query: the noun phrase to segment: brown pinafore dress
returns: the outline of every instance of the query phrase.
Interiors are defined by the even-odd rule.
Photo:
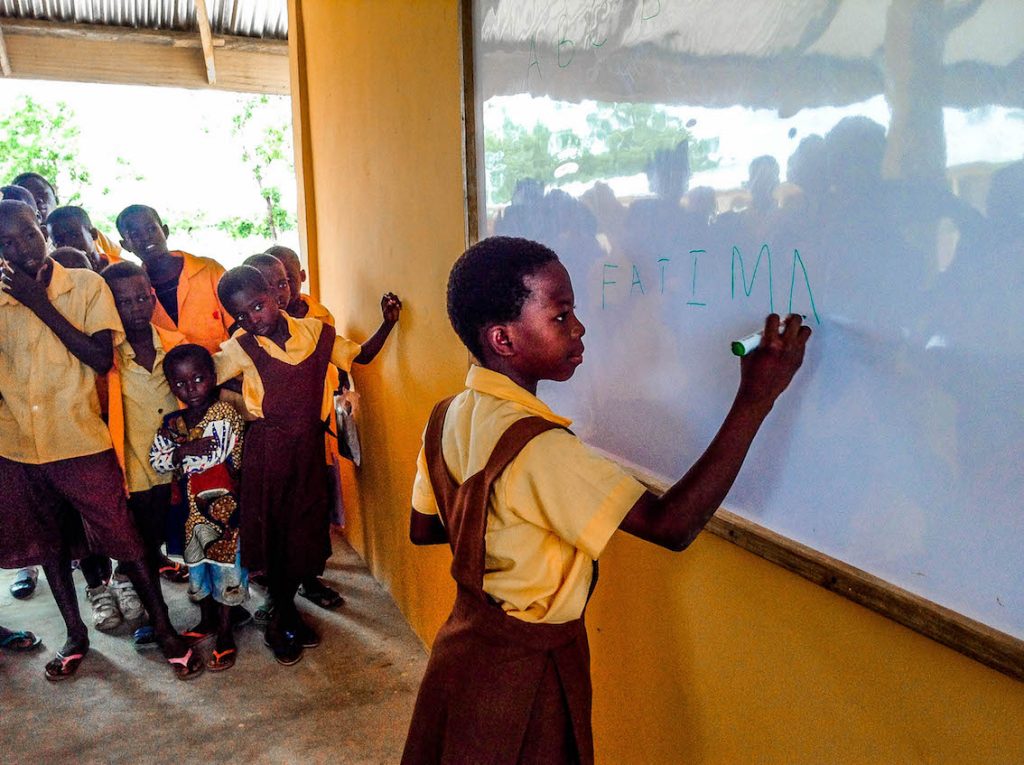
[[[437,634],[418,695],[402,761],[404,765],[433,763],[510,765],[514,763],[593,763],[589,648],[583,618],[560,624],[529,623],[507,615],[483,590],[485,539],[489,496],[494,482],[531,438],[559,426],[538,416],[516,421],[499,439],[486,466],[459,486],[450,475],[442,454],[441,435],[445,415],[452,399],[440,402],[432,413],[424,439],[429,475],[453,553],[451,571],[458,588],[452,613]]]
[[[254,363],[264,386],[263,417],[249,425],[243,450],[240,497],[240,548],[243,565],[251,572],[271,572],[283,580],[297,582],[304,578],[321,574],[331,553],[328,478],[324,456],[324,427],[320,418],[326,375],[335,337],[335,328],[325,324],[313,353],[300,363],[294,365],[272,358],[248,332],[237,340]]]

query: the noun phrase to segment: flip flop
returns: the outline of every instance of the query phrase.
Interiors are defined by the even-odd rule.
[[[171,561],[171,565],[165,565],[159,568],[158,572],[161,577],[168,581],[176,583],[184,583],[189,581],[190,574],[188,567],[177,562]]]
[[[42,645],[42,639],[38,637],[29,631],[20,630],[18,631],[11,631],[0,639],[0,648],[14,652],[25,652],[33,650]]]
[[[54,659],[47,663],[44,670],[47,679],[53,681],[59,681],[72,677],[76,672],[86,653],[76,653],[65,656],[58,651]]]
[[[26,599],[32,596],[36,588],[38,576],[38,568],[33,566],[21,569],[12,583],[9,588],[11,595],[17,599]]]
[[[200,660],[193,663],[193,659],[198,657],[193,655],[193,649],[189,648],[187,652],[181,657],[166,658],[167,663],[171,665],[177,679],[182,680],[188,680],[197,676],[202,673],[204,669],[204,663]]]
[[[213,672],[224,671],[234,666],[237,654],[237,649],[233,648],[229,648],[222,651],[212,650],[211,657],[206,664],[207,669]]]
[[[195,645],[208,639],[214,635],[214,632],[205,632],[199,629],[200,625],[197,626],[187,631],[181,632],[180,635],[188,641],[190,645]]]
[[[133,632],[133,643],[135,648],[140,651],[158,648],[154,628],[150,625],[142,625]]]

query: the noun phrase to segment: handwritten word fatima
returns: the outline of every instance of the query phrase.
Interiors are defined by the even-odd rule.
[[[747,281],[747,264],[739,247],[732,247],[731,266],[731,298],[736,299],[738,282],[745,296],[749,298],[753,291],[756,279],[763,263],[765,268],[768,287],[768,307],[770,312],[776,312],[774,297],[774,275],[773,257],[767,243],[761,247]],[[629,283],[629,294],[647,295],[650,284],[645,285],[640,269],[636,263],[631,263],[628,280],[620,271],[621,265],[612,263],[604,263],[602,268],[601,299],[602,310],[606,308],[610,287],[620,291]],[[810,277],[803,259],[798,250],[794,249],[792,257],[787,313],[791,313],[799,276],[801,289],[805,289],[816,323],[822,323],[816,306]],[[690,267],[690,298],[685,305],[696,307],[707,307],[707,303],[699,299],[698,282],[698,268],[700,256],[707,254],[705,249],[694,249],[685,254]],[[665,278],[666,270],[670,265],[683,259],[676,257],[660,257],[656,259],[658,274],[657,282],[659,294],[664,294],[666,286]]]

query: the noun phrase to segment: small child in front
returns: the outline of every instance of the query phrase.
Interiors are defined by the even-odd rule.
[[[214,363],[208,351],[196,344],[184,344],[171,349],[163,359],[163,370],[173,393],[187,407],[166,416],[152,443],[150,460],[154,469],[163,474],[177,473],[185,477],[189,511],[185,526],[184,560],[189,566],[189,595],[201,608],[201,621],[189,632],[198,640],[216,632],[216,643],[206,667],[212,671],[226,670],[234,665],[237,653],[232,628],[231,609],[244,603],[248,593],[247,572],[240,566],[239,539],[238,475],[241,466],[244,422],[233,406],[219,400]]]
[[[330,554],[328,483],[324,453],[324,420],[331,407],[332,391],[325,385],[329,363],[347,372],[353,363],[366,364],[375,358],[398,319],[402,303],[390,292],[381,299],[383,322],[373,336],[361,346],[336,334],[334,328],[314,319],[295,319],[281,311],[262,274],[255,267],[243,265],[226,272],[218,286],[219,298],[242,330],[222,344],[222,351],[215,356],[219,382],[242,375],[242,394],[248,411],[257,419],[249,426],[242,473],[241,502],[242,506],[241,545],[243,563],[251,572],[265,572],[274,609],[264,638],[278,662],[288,665],[300,661],[303,649],[319,645],[319,635],[302,620],[293,602],[299,585],[306,578],[321,573]]]
[[[426,428],[413,493],[410,534],[413,544],[450,544],[453,551],[452,573],[459,588],[453,611],[437,635],[418,696],[403,758],[408,765],[447,762],[532,763],[593,763],[589,651],[583,616],[596,576],[596,562],[616,528],[676,551],[685,548],[713,515],[733,483],[758,428],[799,367],[810,331],[793,315],[780,335],[778,315],[767,319],[761,348],[741,360],[741,382],[733,406],[709,447],[687,474],[661,497],[653,495],[615,463],[591,451],[567,429],[570,421],[553,413],[536,395],[538,380],[568,381],[582,362],[584,327],[574,313],[574,292],[567,272],[551,249],[523,238],[493,237],[470,247],[453,266],[448,283],[448,313],[454,329],[480,365],[471,367],[464,392],[437,405]]]

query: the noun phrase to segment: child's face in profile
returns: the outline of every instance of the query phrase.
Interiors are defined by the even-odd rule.
[[[130,216],[123,220],[121,234],[123,238],[121,243],[124,248],[133,253],[144,261],[151,258],[168,254],[166,239],[169,230],[150,212],[141,212]]]
[[[272,265],[261,265],[257,267],[268,284],[270,294],[274,299],[279,309],[283,310],[287,308],[291,297],[288,275],[282,263],[278,262]]]
[[[4,202],[4,212],[0,216],[0,256],[11,265],[34,279],[47,260],[46,240],[35,216],[35,211],[23,203],[11,202]]]
[[[155,306],[155,299],[149,280],[144,276],[139,275],[115,280],[109,284],[114,297],[115,305],[125,330],[130,331],[141,331],[149,328]]]
[[[173,394],[190,408],[198,409],[210,406],[217,399],[216,377],[211,360],[191,357],[186,357],[169,366],[166,372],[169,385]]]
[[[279,321],[280,313],[276,296],[267,289],[244,288],[235,292],[229,296],[225,306],[239,326],[248,333],[259,336],[267,336],[271,334]]]
[[[562,264],[554,260],[523,280],[530,293],[524,304],[519,318],[507,324],[507,331],[516,353],[509,360],[520,376],[529,381],[550,380],[561,381],[568,380],[582,362],[584,350],[582,339],[585,329],[574,313],[574,294],[569,276]]]

